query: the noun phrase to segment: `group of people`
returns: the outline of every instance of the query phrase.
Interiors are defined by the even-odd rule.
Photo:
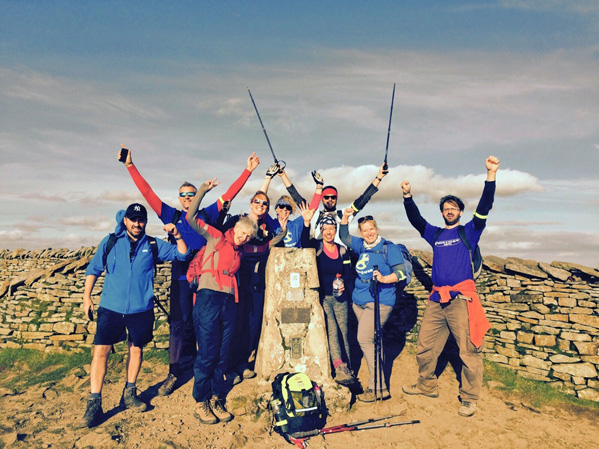
[[[265,265],[272,246],[315,248],[319,276],[321,301],[325,315],[334,379],[346,387],[357,383],[352,367],[348,334],[348,315],[353,312],[358,320],[357,338],[370,374],[368,385],[357,398],[365,403],[390,397],[385,381],[376,383],[375,348],[375,313],[382,328],[388,319],[397,299],[397,285],[407,278],[407,264],[398,246],[380,236],[376,220],[370,215],[358,218],[359,237],[349,235],[348,224],[365,207],[388,172],[385,163],[363,193],[345,210],[337,210],[337,188],[325,185],[319,172],[311,172],[316,186],[309,205],[296,189],[279,162],[269,166],[261,187],[250,199],[249,214],[227,216],[228,207],[261,162],[254,152],[248,157],[244,171],[217,201],[200,209],[204,195],[219,184],[215,177],[198,188],[185,181],[179,189],[180,210],[167,205],[154,192],[133,163],[131,150],[119,155],[144,199],[163,223],[170,242],[146,236],[147,209],[137,202],[117,214],[115,232],[102,240],[87,269],[83,303],[84,311],[92,320],[95,308],[90,296],[99,275],[106,273],[99,307],[90,378],[91,393],[80,426],[93,427],[103,420],[101,394],[110,350],[115,343],[128,339],[127,378],[120,405],[141,412],[148,407],[138,396],[136,382],[143,359],[143,347],[153,338],[154,316],[153,276],[157,261],[172,261],[170,300],[169,373],[157,392],[165,397],[175,390],[183,370],[181,364],[186,324],[193,322],[197,352],[194,363],[193,396],[197,404],[194,413],[204,425],[230,421],[233,417],[225,407],[225,396],[230,386],[256,376],[253,365],[261,332],[265,285]],[[477,295],[470,252],[460,237],[464,231],[472,249],[477,245],[493,202],[498,158],[486,158],[487,180],[473,219],[461,227],[460,220],[465,206],[457,196],[442,197],[439,207],[446,226],[435,227],[422,218],[412,197],[409,181],[401,182],[407,219],[433,248],[433,289],[423,318],[417,344],[419,372],[418,383],[402,387],[405,393],[437,397],[436,362],[450,333],[455,337],[463,365],[459,415],[472,416],[482,385],[482,340],[489,327]],[[275,218],[268,214],[271,203],[267,193],[272,178],[280,176],[289,194],[281,196],[275,204]],[[301,213],[296,219],[289,218],[297,210]],[[380,308],[375,311],[375,295]],[[345,282],[333,284],[339,277]]]

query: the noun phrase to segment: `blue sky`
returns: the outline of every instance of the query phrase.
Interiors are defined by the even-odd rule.
[[[366,210],[378,218],[382,234],[411,248],[426,249],[426,245],[406,221],[399,186],[403,179],[410,180],[423,215],[432,223],[442,224],[436,203],[447,192],[464,197],[469,217],[482,190],[485,158],[492,153],[501,159],[496,199],[481,245],[483,253],[547,261],[564,260],[597,267],[599,244],[597,231],[599,130],[599,4],[595,1],[374,1],[370,2],[212,1],[7,1],[0,3],[0,248],[80,247],[95,244],[114,227],[114,212],[141,198],[116,155],[122,142],[132,149],[136,165],[163,201],[176,206],[176,190],[184,179],[198,184],[216,175],[224,184],[205,201],[213,201],[240,173],[250,152],[257,151],[263,162],[233,205],[233,211],[247,210],[248,197],[258,186],[272,159],[246,90],[252,91],[277,156],[287,162],[290,177],[306,197],[313,187],[309,172],[318,168],[329,183],[339,186],[341,204],[349,204],[373,178],[384,155],[392,86],[397,83],[389,154],[391,172]],[[269,190],[273,198],[283,193],[282,184],[276,179]],[[149,232],[162,235],[157,217],[150,218]]]

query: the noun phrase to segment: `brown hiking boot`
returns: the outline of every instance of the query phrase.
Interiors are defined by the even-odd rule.
[[[363,393],[356,396],[359,401],[367,403],[371,402],[375,402],[377,400],[386,400],[391,397],[390,393],[388,389],[378,390],[378,394],[375,395],[375,391],[373,389],[367,388]]]
[[[218,396],[213,396],[210,402],[210,406],[213,414],[217,417],[219,421],[224,422],[228,422],[233,419],[233,415],[227,411],[223,403],[219,400]]]
[[[403,392],[409,395],[423,395],[427,397],[434,398],[438,398],[439,396],[438,388],[429,393],[430,392],[425,392],[421,390],[418,384],[415,384],[411,385],[404,385],[402,388]]]
[[[340,384],[345,386],[349,386],[353,384],[357,381],[353,373],[345,363],[343,363],[336,368],[335,373],[335,381]]]
[[[201,423],[206,424],[216,424],[218,421],[218,419],[211,410],[210,401],[207,400],[202,402],[198,402],[194,411],[194,415],[199,419]]]
[[[121,398],[120,405],[126,407],[127,409],[131,409],[135,411],[142,412],[147,410],[147,404],[139,399],[137,395],[137,387],[130,387],[123,390],[123,394]]]
[[[168,396],[175,390],[177,379],[174,375],[169,373],[167,377],[161,386],[158,390],[158,395],[163,396]]]
[[[457,413],[461,416],[468,417],[472,416],[475,412],[477,403],[475,402],[477,401],[465,401],[465,400],[461,402],[461,405]]]

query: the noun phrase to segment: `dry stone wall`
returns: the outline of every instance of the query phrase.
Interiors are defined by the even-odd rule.
[[[485,339],[484,353],[487,359],[515,370],[524,377],[550,383],[582,398],[599,401],[599,271],[585,266],[562,262],[544,263],[514,258],[503,259],[486,255],[482,274],[477,280],[478,290],[492,327]],[[73,252],[65,249],[30,251],[18,250],[14,251],[0,250],[0,348],[13,347],[33,348],[46,351],[63,349],[80,350],[91,347],[96,322],[90,322],[82,314],[81,305],[86,267],[95,248],[82,248]],[[414,251],[414,274],[412,282],[397,302],[393,315],[385,327],[385,337],[415,344],[420,322],[431,287],[431,253]],[[168,308],[170,263],[158,265],[155,287],[157,297]],[[165,314],[156,306],[155,347],[168,348],[168,325]],[[103,281],[101,276],[94,290],[94,301],[97,306]]]

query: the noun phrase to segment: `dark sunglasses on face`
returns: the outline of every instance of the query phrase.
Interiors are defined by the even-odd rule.
[[[326,195],[322,197],[326,200],[336,199],[338,197],[334,195]]]
[[[263,205],[266,207],[270,206],[269,205],[268,201],[266,200],[255,199],[252,201],[254,204]]]
[[[285,209],[291,212],[292,211],[292,207],[288,205],[278,205],[280,206],[276,206],[278,207],[276,208]]]
[[[194,197],[196,194],[196,192],[179,192],[179,197],[183,197],[181,198],[188,197]]]
[[[374,220],[373,216],[369,215],[362,217],[358,219],[358,224],[360,224],[365,221]]]

